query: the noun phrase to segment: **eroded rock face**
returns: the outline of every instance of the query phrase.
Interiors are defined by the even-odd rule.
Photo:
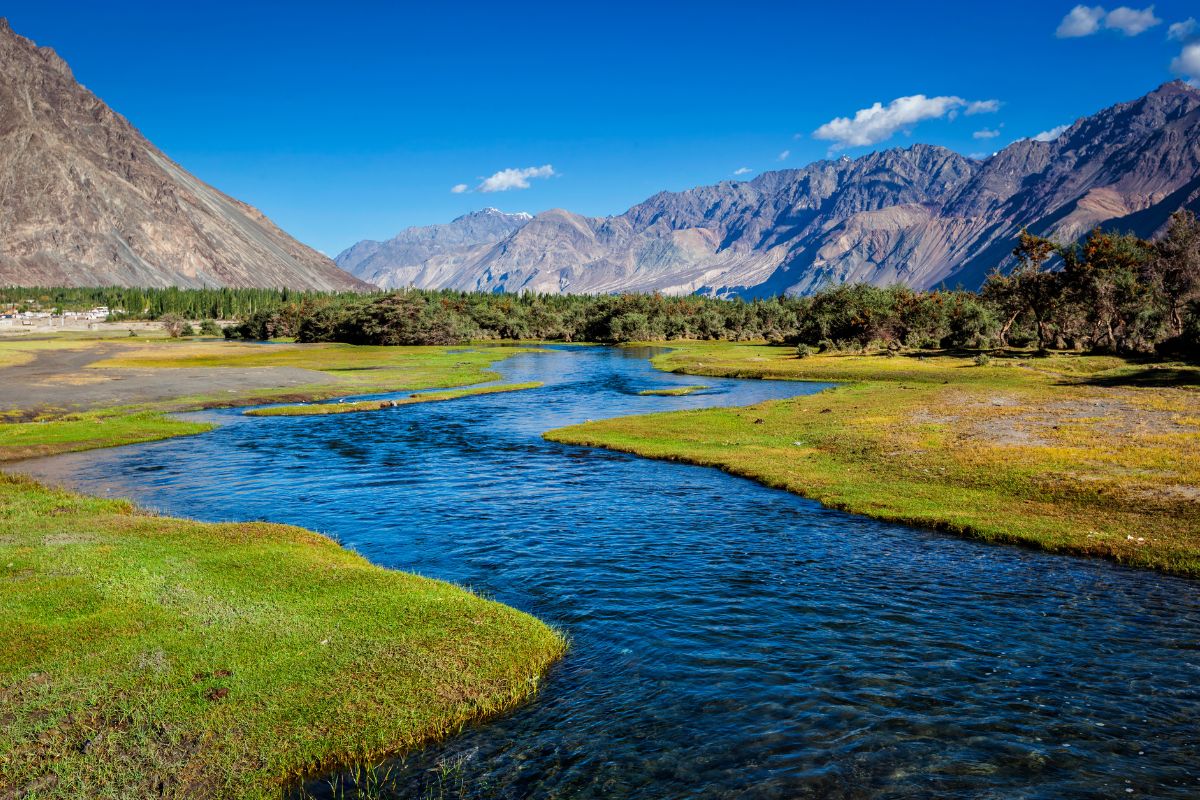
[[[131,125],[76,81],[66,63],[53,52],[14,33],[5,20],[0,19],[0,284],[92,286],[97,285],[209,287],[285,287],[299,289],[353,290],[370,288],[324,256],[289,237],[259,211],[208,186],[170,160]]]
[[[366,281],[384,288],[450,285],[460,278],[457,272],[472,265],[493,245],[503,240],[530,221],[533,217],[526,213],[507,214],[492,207],[461,216],[447,224],[408,228],[386,242],[364,240],[342,252],[334,259],[339,266]]]
[[[368,273],[353,267],[361,278],[386,280],[388,286],[551,292],[653,291],[748,296],[812,292],[829,283],[864,282],[929,288],[941,284],[976,288],[993,268],[1007,266],[1017,234],[1023,227],[1064,240],[1076,239],[1098,224],[1147,236],[1160,231],[1171,211],[1200,203],[1200,91],[1175,81],[1134,102],[1121,104],[1080,120],[1052,142],[1019,141],[983,161],[971,160],[942,147],[919,145],[763,174],[748,182],[724,182],[677,193],[662,192],[614,218],[587,218],[559,209],[541,213],[493,243],[482,240],[424,258],[410,248],[400,264],[379,249]],[[420,239],[422,229],[411,229],[401,236]],[[338,258],[346,264],[359,244]]]

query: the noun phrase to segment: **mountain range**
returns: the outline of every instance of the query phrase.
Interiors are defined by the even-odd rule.
[[[1023,228],[1069,242],[1096,225],[1152,236],[1177,208],[1200,208],[1200,90],[1179,81],[1079,120],[1051,141],[1022,139],[983,159],[969,158],[943,147],[921,144],[831,160],[679,192],[661,192],[617,216],[589,217],[556,208],[533,216],[483,209],[441,225],[409,228],[386,242],[362,241],[339,254],[335,262],[285,234],[259,211],[207,185],[175,163],[130,124],[80,84],[62,58],[18,35],[0,18],[0,285],[93,285],[277,287],[323,290],[417,287],[473,290],[601,293],[635,291],[749,297],[807,293],[842,282],[978,287],[990,270],[1009,264],[1016,237]]]
[[[602,293],[634,290],[747,297],[807,293],[837,282],[902,283],[921,289],[943,285],[976,288],[993,268],[1007,266],[1017,236],[1023,228],[1069,242],[1098,225],[1150,236],[1161,230],[1171,211],[1200,204],[1200,91],[1176,80],[1133,102],[1119,104],[1077,121],[1052,141],[1020,140],[984,159],[968,158],[946,148],[923,144],[814,163],[799,169],[766,172],[749,181],[728,181],[680,192],[661,192],[619,215],[595,219],[557,208],[537,215],[507,215],[492,209],[465,215],[448,224],[408,229],[388,242],[362,241],[337,256],[336,263],[364,280],[386,287],[452,288],[470,290]]]
[[[0,285],[243,287],[283,287],[320,290],[363,290],[371,287],[338,268],[330,259],[289,237],[259,211],[208,186],[168,158],[129,123],[76,81],[66,63],[51,49],[38,46],[13,32],[6,20],[0,19]]]

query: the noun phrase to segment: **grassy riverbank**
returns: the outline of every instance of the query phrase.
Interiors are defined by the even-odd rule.
[[[0,776],[0,797],[278,797],[283,786],[317,770],[365,761],[451,733],[466,723],[508,709],[535,693],[540,675],[565,649],[562,637],[534,618],[445,583],[376,567],[318,534],[288,526],[259,523],[208,524],[147,514],[126,501],[85,497],[0,473]],[[168,417],[170,411],[291,399],[319,399],[345,394],[452,386],[495,379],[487,367],[514,349],[468,352],[447,348],[384,348],[167,342],[105,343],[62,339],[0,347],[0,376],[25,389],[76,401],[89,395],[83,389],[114,380],[130,394],[158,398],[119,407],[70,409],[7,407],[9,422],[0,425],[0,461],[200,433],[209,426]]]
[[[167,416],[172,412],[284,402],[308,402],[352,395],[455,387],[495,380],[499,376],[488,368],[497,361],[535,348],[370,347],[330,344],[312,345],[174,341],[160,339],[108,340],[60,337],[52,339],[0,342],[0,376],[23,388],[5,408],[0,408],[0,426],[0,462],[103,447],[137,443],[203,432],[210,426]],[[120,398],[119,405],[108,399],[80,405],[78,397]],[[31,379],[26,373],[39,366],[38,359],[51,359]],[[61,356],[65,366],[55,371],[53,358]],[[31,400],[40,391],[40,397],[53,399],[53,403]]]
[[[563,652],[563,639],[534,618],[441,582],[379,568],[318,534],[287,526],[258,523],[207,524],[150,515],[121,500],[96,499],[43,487],[19,478],[0,476],[0,718],[0,787],[19,796],[76,798],[102,796],[277,796],[280,785],[312,770],[394,751],[452,732],[464,723],[511,707],[535,692],[539,675]]]
[[[475,396],[519,391],[538,388],[544,385],[541,381],[515,384],[508,384],[415,394],[405,398],[363,401],[344,403],[308,404],[266,407],[247,410],[243,414],[249,416],[314,416],[373,411],[415,404],[447,401]]]
[[[819,355],[801,359],[785,348],[717,343],[687,344],[654,360],[658,368],[688,374],[845,382],[817,395],[738,409],[687,411],[599,421],[550,432],[546,437],[559,442],[605,447],[646,456],[714,466],[816,499],[829,506],[880,518],[961,533],[989,541],[1026,544],[1054,552],[1104,556],[1127,564],[1200,577],[1200,370],[1182,365],[1142,364],[1112,357],[1010,355],[979,365],[971,358],[932,354],[895,356]]]

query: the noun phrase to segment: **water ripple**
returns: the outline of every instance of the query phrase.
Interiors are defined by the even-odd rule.
[[[640,397],[640,389],[694,384],[695,378],[653,372],[643,352],[584,348],[511,358],[502,367],[508,381],[546,381],[546,388],[360,414],[305,418],[244,418],[233,412],[212,414],[227,425],[202,437],[45,460],[30,471],[90,490],[123,494],[166,512],[213,520],[270,519],[325,531],[378,563],[457,582],[546,619],[569,633],[573,647],[536,702],[499,720],[400,762],[396,796],[504,797],[797,798],[1200,796],[1200,603],[1193,583],[1105,563],[992,546],[850,516],[716,471],[546,443],[541,431],[589,418],[716,405],[743,405],[820,389],[810,384],[703,379],[713,390],[685,397]]]

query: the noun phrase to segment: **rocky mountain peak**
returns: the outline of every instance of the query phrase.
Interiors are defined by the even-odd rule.
[[[631,290],[749,296],[808,292],[836,282],[904,283],[921,289],[941,284],[977,286],[992,268],[1006,264],[1017,234],[1023,227],[1068,240],[1099,224],[1151,235],[1175,208],[1200,206],[1200,90],[1175,80],[1132,102],[1119,104],[1078,121],[1051,143],[1023,139],[979,161],[943,147],[921,143],[760,174],[749,181],[728,181],[678,192],[659,192],[622,214],[594,220],[559,209],[541,213],[493,244],[459,249],[447,269],[445,252],[428,263],[405,261],[403,285],[468,289],[603,292]],[[376,260],[373,266],[386,274],[387,266]]]
[[[6,23],[0,27],[0,229],[0,283],[18,285],[256,286],[307,289],[364,289],[367,285],[338,269],[330,260],[286,235],[257,210],[223,194],[194,177],[151,144],[132,125],[77,82],[58,54],[17,34]]]

